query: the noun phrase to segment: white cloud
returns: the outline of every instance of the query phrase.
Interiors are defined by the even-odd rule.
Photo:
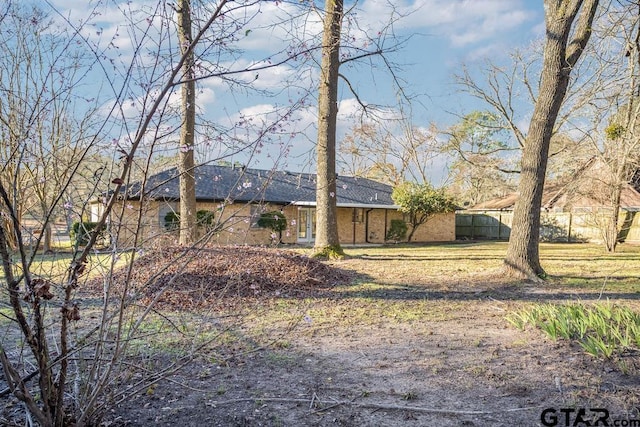
[[[535,39],[541,38],[545,35],[546,29],[546,25],[544,21],[542,21],[532,27],[531,29],[531,33]]]
[[[250,50],[260,50],[270,52],[286,51],[291,44],[309,40],[321,34],[322,28],[322,21],[316,13],[309,13],[310,8],[302,2],[298,5],[286,2],[257,2],[256,4],[238,11],[243,16],[238,19],[250,18],[239,35],[237,46],[241,49]]]
[[[122,101],[119,107],[114,110],[119,117],[126,121],[137,121],[146,113],[152,104],[156,100],[160,93],[160,89],[153,89],[147,93],[143,93],[133,98],[129,98]],[[181,92],[180,87],[176,87],[166,95],[164,102],[161,103],[160,110],[166,110],[162,113],[165,117],[165,120],[169,120],[169,118],[175,116],[180,109],[181,103]],[[216,94],[211,88],[205,87],[197,89],[196,96],[196,103],[200,113],[206,113],[209,106],[213,105],[216,99]],[[103,104],[98,113],[105,117],[110,114],[113,106],[113,100]],[[167,114],[167,110],[173,113]]]
[[[221,69],[226,69],[233,72],[237,72],[243,70],[251,70],[244,72],[235,74],[228,76],[251,85],[254,89],[261,90],[269,90],[273,89],[278,90],[286,85],[295,81],[297,85],[304,85],[303,80],[308,80],[308,74],[302,74],[291,65],[287,64],[272,66],[265,62],[257,62],[246,60],[240,60],[233,63],[225,64],[221,64]],[[227,87],[228,83],[221,79],[217,78],[206,79],[207,84],[216,87]]]
[[[501,54],[510,50],[503,41],[498,41],[480,45],[472,49],[465,53],[464,58],[464,62],[473,62],[481,60],[488,58],[494,57],[498,54]],[[454,65],[458,65],[457,63]]]
[[[347,98],[349,99],[344,99],[340,101],[338,111],[338,117],[343,120],[352,120],[356,116],[360,115],[362,109],[360,105],[355,98]]]
[[[196,96],[196,102],[199,109],[203,112],[207,112],[207,106],[214,104],[217,98],[214,90],[210,88],[205,86],[206,87],[201,87],[197,89]]]
[[[349,42],[361,45],[367,41],[366,33],[373,37],[393,18],[399,18],[394,24],[394,30],[401,35],[427,35],[438,42],[429,46],[434,52],[425,52],[423,44],[397,53],[403,62],[418,64],[414,73],[408,65],[402,70],[403,76],[418,93],[433,93],[440,89],[432,84],[439,71],[453,60],[471,59],[509,50],[513,42],[513,34],[535,35],[544,32],[539,5],[533,6],[529,0],[362,0],[358,3],[354,22],[344,24],[354,39]],[[224,127],[251,118],[253,129],[236,128],[243,138],[260,126],[267,126],[277,120],[279,105],[286,105],[287,98],[296,99],[307,90],[313,90],[318,75],[318,65],[309,63],[305,71],[300,71],[298,62],[233,76],[251,83],[257,89],[281,92],[272,99],[251,91],[232,90],[227,82],[220,79],[204,79],[197,83],[199,90],[197,95],[199,112]],[[250,19],[250,23],[236,32],[237,42],[230,42],[229,47],[238,49],[235,63],[230,56],[218,56],[211,52],[212,61],[221,68],[238,69],[249,66],[265,64],[269,56],[274,61],[287,56],[291,48],[299,50],[319,42],[321,23],[317,13],[304,14],[300,13],[310,2],[270,2],[256,2],[253,8],[238,9],[236,13],[239,19]],[[150,19],[155,28],[160,25],[160,17],[153,18],[154,7],[168,4],[154,0],[103,1],[93,20],[95,25],[87,26],[83,34],[103,48],[115,36],[117,49],[108,50],[108,54],[116,58],[119,75],[124,77],[124,67],[133,57],[133,46]],[[296,138],[287,141],[292,158],[312,151],[316,138],[317,109],[314,104],[293,112],[286,124],[288,132]],[[375,65],[369,69],[367,64],[348,75],[364,101],[392,105],[396,98],[382,93],[387,81],[378,86],[372,85]],[[93,3],[85,0],[52,0],[59,10],[74,23],[86,18]],[[359,104],[352,98],[339,101],[338,139],[350,128],[361,112]],[[136,62],[135,78],[142,82],[150,79],[145,68],[158,58],[165,60],[164,73],[170,69],[170,57],[146,54]],[[133,121],[140,117],[139,92],[131,88],[131,96],[135,99],[124,104],[125,116]],[[148,40],[147,51],[156,52],[159,44],[169,40],[169,32],[163,40],[156,31]],[[132,29],[124,16],[134,10],[138,29]],[[172,108],[179,104],[179,90],[168,99]],[[385,118],[397,117],[397,112],[391,109],[378,113]],[[454,96],[438,105],[436,109],[445,109]],[[171,34],[171,48],[176,49],[175,37]],[[352,96],[345,89],[342,96]],[[239,7],[241,3],[231,2]]]
[[[385,0],[368,0],[363,3],[362,8],[365,14],[364,20],[379,24],[384,23],[384,19],[394,10],[399,15],[404,16],[395,23],[396,29],[420,31],[449,40],[450,44],[456,47],[461,47],[485,41],[498,36],[507,34],[513,29],[521,26],[534,19],[535,14],[526,8],[523,0],[420,0],[395,2],[392,6]]]

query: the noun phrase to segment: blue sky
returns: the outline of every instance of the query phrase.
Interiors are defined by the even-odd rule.
[[[493,0],[470,0],[453,2],[425,1],[417,15],[428,14],[431,7],[437,9],[444,4],[450,3],[447,13],[439,20],[434,17],[432,25],[418,26],[419,21],[405,31],[414,31],[418,34],[407,50],[406,55],[407,62],[416,62],[406,68],[407,80],[417,93],[422,93],[425,106],[423,121],[434,119],[439,122],[447,123],[456,118],[447,115],[446,111],[466,111],[473,102],[469,97],[461,94],[452,79],[452,74],[458,72],[463,63],[472,71],[482,66],[487,59],[504,64],[508,59],[508,53],[514,49],[524,47],[543,34],[544,26],[541,1]]]
[[[472,71],[489,58],[495,63],[506,61],[508,53],[515,48],[524,47],[544,33],[542,0],[360,0],[356,5],[355,21],[345,24],[357,45],[364,39],[364,32],[375,35],[393,16],[395,20],[393,30],[401,38],[410,37],[404,48],[390,56],[404,85],[403,89],[416,97],[412,104],[413,126],[426,127],[433,123],[442,128],[452,124],[456,118],[448,112],[465,113],[482,106],[468,96],[458,92],[451,77],[463,63]],[[295,68],[299,62],[261,71],[254,83],[261,89],[280,88],[279,95],[269,96],[232,90],[220,79],[210,79],[199,82],[198,104],[202,116],[215,123],[230,124],[249,117],[268,122],[275,108],[284,108],[287,102],[304,88],[310,87],[318,72],[311,67],[303,71]],[[298,20],[296,24],[278,29],[268,28],[269,24],[293,10],[284,2],[262,2],[259,12],[240,36],[237,45],[245,51],[234,64],[262,60],[272,52],[285,49],[292,32],[303,38],[318,33],[322,25],[313,16]],[[311,162],[316,119],[315,100],[310,98],[305,106],[295,112],[286,127],[294,135],[285,141],[280,140],[280,148],[287,146],[285,159],[267,146],[251,159],[252,166],[267,168],[278,158],[279,167],[291,170],[313,170]],[[83,31],[87,38],[103,47],[116,33],[119,55],[131,52],[132,35],[123,30],[122,10],[140,5],[151,11],[155,1],[114,1],[99,7],[100,14]],[[380,61],[373,60],[374,68],[362,64],[342,70],[364,102],[387,106],[386,114],[393,115],[397,96],[389,75]],[[341,82],[338,133],[339,139],[353,122],[353,114],[360,108],[345,84]],[[51,0],[56,8],[75,22],[85,17],[89,10],[86,0]],[[443,174],[444,164],[434,165],[434,181]],[[129,114],[132,120],[140,110],[132,101]],[[239,154],[231,159],[248,162],[247,155]],[[150,13],[149,21],[158,24]],[[177,103],[179,92],[172,96]],[[353,6],[353,2],[347,2],[346,8]]]
[[[445,110],[465,109],[470,99],[461,99],[451,78],[452,73],[457,72],[463,62],[471,69],[482,64],[485,59],[500,62],[506,60],[506,55],[515,48],[526,46],[544,33],[542,1],[530,0],[465,0],[459,1],[435,0],[397,1],[410,15],[396,23],[400,35],[412,37],[407,48],[397,54],[397,62],[406,64],[402,69],[409,91],[421,95],[420,99],[426,107],[424,121],[434,117],[445,122],[452,119],[446,117]],[[384,2],[374,0],[363,3],[363,9],[374,15],[375,5]]]

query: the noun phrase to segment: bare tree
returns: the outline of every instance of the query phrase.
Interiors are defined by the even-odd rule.
[[[571,71],[580,57],[592,33],[591,28],[598,5],[598,0],[570,0],[560,1],[544,0],[545,12],[546,35],[539,95],[536,101],[523,151],[520,182],[518,187],[519,197],[515,208],[511,235],[505,261],[505,271],[511,275],[537,281],[545,274],[539,260],[539,242],[540,212],[550,144],[555,122],[565,97],[569,83]]]
[[[318,99],[317,175],[316,209],[317,230],[315,249],[317,253],[334,252],[339,256],[342,252],[338,235],[337,220],[336,193],[336,127],[338,107],[338,85],[340,61],[340,43],[343,13],[343,0],[326,0],[322,44],[322,55]]]
[[[350,131],[339,144],[339,162],[345,173],[354,176],[361,176],[373,179],[393,185],[398,185],[406,180],[421,182],[428,182],[433,161],[439,154],[439,148],[437,142],[437,132],[434,126],[427,128],[417,128],[411,125],[405,120],[400,120],[396,125],[396,121],[383,122],[379,121],[372,121],[354,125]]]
[[[190,0],[179,0],[177,8],[178,20],[178,36],[181,54],[185,56],[183,64],[183,73],[182,78],[184,82],[181,87],[181,99],[182,121],[180,135],[180,148],[179,161],[180,183],[180,244],[189,245],[196,241],[197,237],[196,216],[196,190],[194,150],[196,110],[196,95],[194,67],[194,51],[191,47],[192,43],[191,4]],[[226,2],[222,0],[221,7]]]
[[[596,203],[600,210],[606,210],[609,214],[593,213],[592,226],[601,231],[602,239],[607,250],[614,250],[617,242],[624,238],[626,224],[619,224],[620,196],[637,167],[632,129],[635,113],[628,114],[627,105],[633,110],[634,81],[637,77],[635,51],[637,5],[631,1],[608,4],[607,13],[593,23],[591,41],[585,48],[580,61],[570,68],[572,77],[554,127],[550,143],[546,179],[565,186],[572,198],[584,198]],[[537,78],[542,58],[536,43],[531,51],[516,51],[511,55],[512,65],[506,69],[489,63],[482,72],[484,81],[480,82],[466,70],[456,78],[462,89],[488,104],[512,132],[515,151],[521,151],[527,133],[516,126],[527,114],[529,104],[533,105],[538,97],[538,88],[533,84]],[[520,164],[513,164],[514,173],[520,174]],[[482,161],[487,156],[481,156],[475,161]]]
[[[380,57],[398,90],[400,99],[408,99],[402,88],[402,83],[396,72],[396,66],[387,59],[386,54],[400,49],[404,41],[397,38],[393,30],[394,21],[403,17],[398,15],[395,9],[391,8],[388,22],[376,32],[378,36],[372,37],[367,34],[368,29],[361,28],[356,18],[349,13],[356,9],[357,2],[345,13],[342,0],[326,0],[325,5],[322,42],[321,50],[320,79],[318,94],[318,136],[316,145],[318,182],[316,201],[317,205],[317,235],[314,248],[317,254],[333,253],[339,257],[342,253],[337,232],[335,175],[336,171],[336,124],[338,108],[338,80],[342,79],[361,108],[363,117],[381,108],[374,104],[368,105],[362,100],[346,75],[342,73],[349,65],[355,66]],[[364,41],[359,45],[345,43],[346,39],[360,39]],[[389,37],[394,41],[390,44],[386,42]],[[358,36],[351,35],[350,31]]]
[[[0,60],[0,85],[3,95],[0,99],[0,137],[2,141],[0,152],[0,179],[6,183],[15,183],[13,204],[17,216],[23,226],[24,238],[37,244],[43,243],[45,253],[52,249],[52,223],[64,214],[57,197],[63,189],[66,203],[72,200],[72,193],[82,185],[83,179],[76,175],[72,186],[67,186],[67,181],[82,160],[86,160],[85,136],[95,101],[88,97],[81,99],[69,89],[83,77],[81,69],[84,65],[77,49],[69,45],[62,33],[41,10],[25,8],[9,2],[2,18],[2,26],[20,28],[20,31],[9,31],[2,34],[3,45],[12,46]],[[10,231],[13,227],[8,211],[2,211],[4,225]],[[14,233],[9,233],[7,238],[12,247],[17,247]],[[77,112],[79,108],[85,109],[82,113]],[[28,217],[29,222],[22,221]]]
[[[471,164],[471,168],[484,162],[489,163],[489,167],[499,173],[518,177],[521,169],[520,160],[528,131],[521,124],[528,123],[539,94],[539,82],[543,57],[543,44],[535,42],[525,49],[517,49],[510,53],[509,66],[499,65],[488,59],[478,73],[471,73],[466,66],[454,78],[461,91],[475,97],[487,106],[489,110],[467,113],[460,116],[458,123],[443,132],[449,137],[445,147],[454,157]],[[595,68],[593,63],[582,60],[575,64],[571,70],[573,78],[569,82],[564,101],[555,121],[549,146],[547,176],[551,178],[572,174],[581,163],[592,157],[585,133],[578,137],[584,130],[584,122],[578,118],[590,114],[594,94],[601,90],[600,68]],[[501,136],[499,145],[494,145],[489,149],[472,151],[463,138],[457,142],[456,132],[469,126],[476,126]],[[488,113],[492,123],[487,123]],[[511,137],[504,135],[505,130]]]
[[[601,90],[594,98],[591,116],[594,132],[588,132],[587,138],[591,142],[590,147],[594,154],[593,171],[587,178],[589,182],[584,185],[587,194],[597,201],[606,213],[593,212],[593,217],[596,227],[600,229],[605,249],[610,252],[614,252],[619,241],[623,240],[629,226],[624,222],[632,219],[633,213],[629,213],[620,225],[620,209],[623,195],[628,189],[633,176],[640,168],[640,155],[638,151],[640,147],[640,125],[637,121],[640,113],[640,104],[638,97],[640,62],[640,8],[638,4],[629,3],[610,8],[606,18],[594,30],[599,42],[592,44],[590,51],[595,66],[601,70],[598,76]]]
[[[14,326],[19,330],[30,352],[38,374],[38,391],[36,396],[27,386],[18,369],[20,361],[10,360],[5,347],[0,347],[0,359],[9,388],[41,425],[62,425],[64,421],[64,403],[69,353],[67,324],[77,315],[69,294],[63,298],[62,311],[53,328],[49,316],[49,301],[55,297],[56,287],[51,280],[31,271],[32,264],[39,251],[39,244],[44,235],[46,251],[51,225],[64,204],[70,203],[74,185],[83,180],[83,164],[89,161],[91,121],[81,115],[92,113],[91,109],[76,108],[79,100],[93,104],[94,100],[78,94],[88,64],[83,62],[82,52],[65,29],[56,26],[42,9],[19,6],[9,3],[2,11],[0,22],[5,45],[15,54],[3,56],[6,67],[0,67],[0,84],[4,93],[0,108],[1,133],[7,149],[3,153],[3,168],[0,180],[0,210],[5,221],[0,226],[0,249],[7,300],[13,313]],[[34,245],[28,245],[26,233],[28,229],[22,215],[29,211],[35,218],[41,232]],[[59,332],[54,343],[47,335],[48,330]],[[24,205],[32,200],[38,200],[35,206]]]
[[[515,147],[510,142],[509,133],[503,123],[500,115],[486,111],[475,111],[464,116],[461,121],[444,132],[447,138],[442,144],[440,150],[452,157],[453,161],[451,165],[449,177],[452,193],[457,195],[459,202],[465,206],[473,205],[492,198],[502,196],[508,192],[513,191],[513,176],[519,174],[517,158],[520,153],[520,147]]]
[[[15,99],[36,99],[42,103],[18,105],[0,103],[1,133],[3,140],[11,143],[3,154],[3,172],[0,178],[0,206],[3,222],[0,226],[0,258],[3,275],[5,303],[11,311],[11,327],[16,339],[3,342],[0,348],[0,360],[9,391],[25,405],[30,416],[42,426],[62,426],[72,422],[78,426],[97,424],[109,405],[122,400],[188,363],[203,344],[194,341],[185,356],[154,372],[144,371],[143,380],[133,382],[124,387],[134,366],[125,360],[133,342],[140,337],[145,320],[154,313],[156,299],[142,308],[138,305],[141,288],[130,280],[136,260],[143,247],[145,202],[135,209],[127,204],[131,189],[127,184],[135,174],[141,178],[141,194],[145,194],[146,179],[155,153],[162,150],[176,129],[166,126],[177,116],[169,95],[190,79],[184,75],[184,66],[190,55],[217,22],[227,32],[238,33],[247,22],[233,15],[259,3],[222,1],[202,21],[191,42],[173,63],[165,48],[175,35],[172,10],[163,9],[163,2],[144,12],[148,19],[139,20],[139,10],[123,9],[120,31],[128,31],[129,55],[121,55],[116,38],[104,44],[100,37],[82,35],[98,14],[90,9],[88,21],[73,21],[60,14],[62,33],[48,32],[48,39],[61,41],[61,45],[47,51],[42,44],[26,43],[20,47],[27,53],[48,59],[38,65],[43,73],[32,76],[47,76],[62,82],[64,91],[50,85],[39,85],[24,73],[0,74],[3,89],[16,95]],[[96,227],[90,234],[85,245],[66,255],[69,261],[63,273],[35,271],[32,264],[40,252],[36,245],[31,249],[25,241],[21,202],[33,179],[42,177],[29,169],[32,161],[43,161],[35,156],[48,155],[53,151],[35,151],[33,141],[46,141],[44,129],[54,127],[79,112],[52,108],[56,103],[85,98],[87,80],[97,78],[87,70],[91,67],[94,72],[102,71],[103,89],[111,92],[79,141],[68,135],[68,130],[60,134],[70,144],[59,156],[77,153],[72,167],[57,185],[48,187],[43,191],[50,203],[42,219],[42,228],[51,223],[55,210],[65,204],[67,191],[86,169],[88,156],[94,150],[112,154],[112,163],[83,178],[92,179],[84,201],[76,206],[63,206],[79,220],[86,216],[88,200],[100,199],[102,203]],[[104,298],[85,326],[76,323],[81,317],[78,290],[86,283],[99,233],[108,226],[115,238],[100,283]],[[25,34],[43,18],[29,9],[18,11],[8,8],[0,12],[0,26],[2,35]],[[83,72],[78,79],[61,79],[60,59],[68,57],[72,46],[78,46],[89,63],[77,68]],[[232,69],[208,70],[192,80],[256,72],[249,64]],[[114,272],[122,255],[128,259],[121,274],[126,278],[116,286]],[[126,247],[121,247],[117,236],[128,228],[132,243]],[[142,286],[147,286],[164,272],[160,271]],[[19,26],[12,21],[14,15],[20,18]],[[26,346],[14,348],[13,341]],[[29,384],[34,377],[38,385]],[[34,372],[24,371],[35,366]]]

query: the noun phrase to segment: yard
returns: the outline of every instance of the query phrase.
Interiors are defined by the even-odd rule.
[[[282,289],[257,281],[245,289],[241,288],[269,268],[287,281],[295,272],[290,264],[278,266],[271,259],[263,265],[251,258],[237,254],[245,248],[226,248],[227,254],[243,270],[226,276],[225,290],[233,279],[235,288],[223,298],[195,300],[184,286],[206,287],[212,276],[191,274],[166,298],[163,314],[149,318],[147,338],[131,347],[130,364],[145,368],[132,376],[157,371],[195,346],[193,336],[205,343],[194,361],[169,378],[141,389],[106,415],[104,425],[117,426],[175,425],[190,426],[521,426],[552,425],[549,411],[546,424],[542,424],[543,409],[554,408],[559,425],[579,414],[561,408],[586,408],[584,419],[598,417],[593,408],[606,408],[612,419],[637,419],[640,402],[640,360],[637,348],[609,358],[591,356],[575,343],[552,339],[536,328],[518,329],[505,319],[516,311],[544,303],[581,302],[589,306],[597,301],[640,311],[640,247],[621,245],[618,254],[606,254],[599,246],[584,244],[542,244],[541,259],[549,275],[545,286],[511,283],[497,273],[507,244],[488,242],[379,247],[347,248],[347,259],[324,263],[323,277],[332,277],[333,286],[318,286],[322,278],[312,277],[296,289]],[[2,415],[4,420],[15,419],[20,406],[9,400]],[[93,296],[89,288],[83,295],[88,312]],[[304,264],[307,258],[294,255],[294,262]],[[233,271],[230,263],[224,271]]]

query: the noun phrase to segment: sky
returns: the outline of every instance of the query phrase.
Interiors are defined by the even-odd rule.
[[[508,53],[517,48],[523,48],[542,36],[544,31],[544,20],[541,0],[474,0],[456,1],[425,0],[413,2],[420,7],[402,30],[417,35],[406,51],[401,54],[408,64],[405,70],[407,74],[406,80],[415,91],[424,95],[426,119],[435,116],[439,120],[447,121],[445,111],[464,110],[470,100],[460,96],[451,76],[464,64],[471,70],[482,66],[487,59],[500,63],[507,60]]]
[[[411,113],[413,126],[427,128],[431,123],[443,128],[456,122],[456,115],[484,107],[474,99],[458,90],[451,76],[464,64],[471,71],[481,68],[487,59],[497,63],[505,62],[513,49],[525,47],[542,36],[544,29],[542,0],[359,0],[352,11],[353,1],[346,1],[345,6],[350,12],[344,24],[350,42],[361,48],[371,47],[367,40],[375,40],[378,34],[384,33],[387,47],[395,41],[384,27],[393,18],[393,34],[405,41],[400,49],[388,55],[404,91],[412,96]],[[317,67],[300,70],[298,62],[263,70],[245,77],[259,89],[269,90],[277,88],[277,94],[268,94],[233,90],[221,79],[200,80],[197,103],[201,116],[214,123],[230,125],[251,117],[261,122],[267,122],[274,117],[274,108],[286,108],[287,103],[317,78]],[[286,2],[264,1],[248,26],[239,31],[235,45],[244,51],[234,59],[234,65],[278,58],[273,52],[285,51],[292,33],[301,37],[320,33],[321,24],[317,18],[306,16],[277,29],[268,26],[291,11]],[[280,140],[280,151],[286,152],[285,159],[268,148],[254,152],[250,160],[247,154],[237,154],[227,160],[250,162],[251,166],[268,169],[277,159],[279,168],[296,171],[313,170],[312,154],[315,135],[316,101],[313,97],[289,116],[289,121],[283,125],[291,135],[286,141]],[[149,10],[148,25],[160,25],[151,12],[156,1],[116,0],[99,7],[90,24],[83,29],[84,35],[98,46],[105,46],[107,42],[116,43],[121,56],[131,54],[134,35],[123,30],[122,10],[133,9],[139,3]],[[397,91],[382,61],[374,59],[370,62],[355,63],[341,69],[363,103],[381,105],[383,113],[393,116],[397,113]],[[354,114],[359,108],[358,101],[343,80],[339,90],[339,110],[338,139],[342,137],[354,122]],[[60,13],[76,23],[85,18],[94,2],[83,0],[48,0]],[[432,179],[439,182],[446,173],[446,160],[434,163]],[[132,101],[128,114],[132,120],[142,110]],[[178,102],[179,95],[176,91],[171,102]]]

